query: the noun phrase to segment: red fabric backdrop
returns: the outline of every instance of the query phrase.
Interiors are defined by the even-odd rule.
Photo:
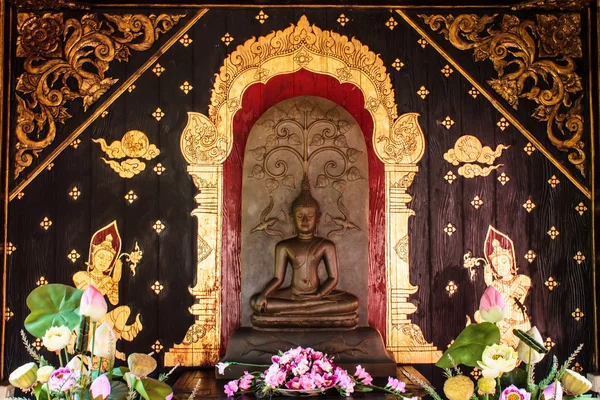
[[[385,336],[385,202],[384,165],[376,156],[372,143],[373,122],[370,114],[364,108],[364,98],[359,88],[349,83],[340,83],[334,78],[326,75],[316,74],[303,69],[295,73],[274,77],[265,84],[257,83],[247,89],[242,100],[242,108],[234,116],[234,140],[232,152],[224,164],[224,192],[222,252],[222,352],[226,348],[229,337],[240,324],[241,316],[240,290],[241,218],[241,198],[243,158],[248,136],[254,124],[264,112],[274,105],[284,100],[298,96],[309,95],[326,98],[342,106],[353,116],[360,126],[364,135],[368,153],[369,179],[369,268],[368,318],[369,324],[377,329]]]

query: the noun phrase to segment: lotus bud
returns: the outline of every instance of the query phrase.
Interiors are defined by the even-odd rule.
[[[469,378],[463,375],[457,375],[446,380],[443,389],[446,396],[449,400],[469,400],[474,392],[474,382]]]
[[[42,339],[44,345],[48,350],[53,351],[59,351],[65,347],[70,343],[71,337],[71,331],[65,326],[61,326],[59,327],[50,327],[46,332]]]
[[[569,369],[567,369],[563,375],[560,380],[564,390],[568,395],[576,397],[589,391],[592,387],[592,383],[584,377],[576,372]]]
[[[94,351],[94,355],[100,357],[109,357],[115,354],[116,336],[111,326],[107,322],[103,322],[97,329],[95,334]]]
[[[563,396],[563,390],[560,382],[554,382],[546,387],[543,391],[543,398],[546,400],[554,399],[555,400],[562,400]]]
[[[9,375],[9,381],[12,385],[21,389],[28,389],[34,385],[37,380],[37,375],[38,367],[35,362],[30,362],[18,368]]]
[[[50,377],[54,371],[55,369],[53,366],[49,365],[42,367],[37,370],[37,380],[41,383],[47,383]]]
[[[107,304],[105,300],[103,295],[93,286],[89,285],[84,292],[81,298],[80,305],[80,316],[88,316],[92,322],[97,322],[105,316],[107,312]]]
[[[146,354],[140,353],[133,353],[129,355],[127,360],[130,371],[132,373],[136,376],[141,378],[147,376],[154,371],[157,367],[157,361],[152,357]]]
[[[520,340],[517,350],[519,358],[525,363],[537,364],[544,358],[545,354],[541,354],[530,348],[527,344]],[[526,333],[530,336],[534,338],[537,342],[542,343],[544,342],[537,328],[533,327]],[[531,355],[529,354],[531,349]]]
[[[496,385],[496,380],[493,378],[487,377],[483,377],[478,380],[478,394],[482,395],[485,394],[493,394],[495,393]]]
[[[111,385],[109,380],[106,375],[103,374],[94,380],[90,386],[90,390],[92,399],[102,398],[104,400],[111,395]]]
[[[488,322],[495,323],[501,321],[504,317],[507,311],[505,302],[502,296],[493,286],[489,286],[485,291],[480,301],[479,311],[482,319]]]

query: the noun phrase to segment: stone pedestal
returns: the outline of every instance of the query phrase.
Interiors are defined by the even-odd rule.
[[[369,327],[361,327],[348,331],[323,330],[307,331],[266,331],[249,328],[239,328],[230,338],[225,357],[220,362],[238,362],[267,365],[271,365],[271,356],[281,351],[285,351],[298,346],[309,347],[327,354],[334,358],[333,362],[345,369],[350,373],[354,373],[356,366],[360,364],[372,375],[376,377],[396,376],[396,364],[391,353],[385,349],[384,343],[380,334],[376,329]],[[236,365],[231,365],[226,369],[224,377],[219,374],[218,378],[234,379],[242,375],[244,371],[264,371],[266,367],[252,367]]]

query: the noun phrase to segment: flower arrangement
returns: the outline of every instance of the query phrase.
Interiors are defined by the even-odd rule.
[[[9,382],[26,393],[32,393],[37,400],[134,400],[138,395],[147,400],[170,400],[173,396],[171,387],[164,382],[175,368],[156,379],[148,377],[157,367],[157,361],[150,355],[135,353],[128,356],[128,367],[115,367],[116,337],[112,328],[106,321],[95,327],[107,314],[107,304],[102,294],[91,285],[84,291],[65,285],[57,284],[48,284],[34,289],[27,298],[27,305],[31,311],[25,321],[25,329],[34,336],[41,339],[46,348],[57,355],[59,365],[52,365],[30,345],[23,331],[21,333],[23,343],[34,360],[18,368],[9,375]]]
[[[385,387],[376,386],[372,384],[373,380],[371,376],[365,369],[358,365],[355,374],[351,375],[345,370],[335,364],[332,359],[325,354],[310,348],[297,347],[273,356],[271,365],[256,365],[233,362],[216,364],[220,375],[231,364],[245,365],[259,367],[269,367],[263,372],[245,372],[243,376],[226,384],[224,390],[228,397],[234,397],[236,393],[249,392],[255,393],[259,397],[271,396],[279,394],[290,395],[306,395],[319,394],[331,389],[336,389],[342,396],[346,397],[356,391],[367,392],[377,389],[395,395],[400,396],[406,392],[405,383],[390,377]]]
[[[479,310],[483,322],[467,325],[446,351],[436,365],[444,369],[447,379],[442,390],[449,400],[467,400],[472,399],[493,400],[561,400],[565,398],[581,397],[592,388],[592,384],[584,377],[568,368],[582,348],[582,344],[559,368],[558,359],[554,355],[552,369],[544,379],[536,383],[534,377],[535,365],[545,357],[548,351],[542,343],[542,337],[535,326],[527,332],[516,329],[512,331],[520,341],[516,350],[508,345],[500,343],[500,332],[496,324],[503,320],[507,312],[506,304],[501,294],[490,285],[486,290],[480,301]],[[470,377],[463,375],[459,367],[461,364],[470,367],[478,367],[483,375],[475,383]],[[443,400],[434,388],[414,377],[409,377],[420,384],[435,400]]]

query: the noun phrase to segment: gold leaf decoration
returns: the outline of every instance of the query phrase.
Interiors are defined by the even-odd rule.
[[[102,150],[110,159],[116,159],[127,158],[120,162],[112,160],[101,159],[123,178],[131,178],[141,172],[146,168],[146,164],[137,158],[142,158],[146,160],[151,160],[160,154],[160,150],[153,144],[151,144],[148,138],[143,132],[136,130],[131,130],[123,135],[122,140],[117,140],[108,145],[103,138],[91,139],[95,143],[99,143]]]
[[[446,40],[460,50],[473,50],[475,61],[491,60],[498,76],[486,81],[506,102],[517,110],[521,98],[535,102],[537,106],[532,116],[540,122],[545,122],[547,135],[553,145],[560,151],[567,152],[569,161],[584,175],[586,156],[582,139],[584,123],[582,103],[583,89],[580,76],[576,74],[576,64],[574,58],[582,57],[581,26],[581,18],[579,14],[548,15],[537,15],[535,20],[521,20],[513,15],[504,15],[501,22],[496,20],[497,14],[480,16],[471,13],[457,16],[428,15],[419,15],[430,28],[443,34]]]
[[[70,18],[65,21],[62,13],[45,13],[41,15],[30,13],[19,13],[17,19],[17,57],[25,58],[23,68],[25,72],[19,76],[16,89],[17,112],[15,170],[15,179],[47,147],[54,141],[57,130],[57,123],[63,124],[70,116],[67,108],[70,102],[80,98],[85,112],[119,80],[106,75],[112,61],[128,61],[132,51],[145,51],[151,48],[160,35],[170,30],[185,15],[101,14],[86,14],[80,19]]]
[[[119,162],[114,160],[108,160],[104,158],[100,158],[108,165],[123,178],[132,178],[141,172],[145,169],[146,165],[145,163],[137,159],[127,159],[123,161]]]
[[[458,174],[466,178],[473,178],[479,176],[488,176],[494,170],[503,164],[493,165],[496,159],[502,155],[502,152],[510,147],[502,144],[497,145],[496,150],[494,150],[488,146],[483,146],[477,137],[470,135],[462,135],[455,143],[454,147],[448,150],[444,155],[444,159],[448,162],[456,166],[461,165],[458,170]],[[473,164],[475,162],[490,165],[490,167]]]

